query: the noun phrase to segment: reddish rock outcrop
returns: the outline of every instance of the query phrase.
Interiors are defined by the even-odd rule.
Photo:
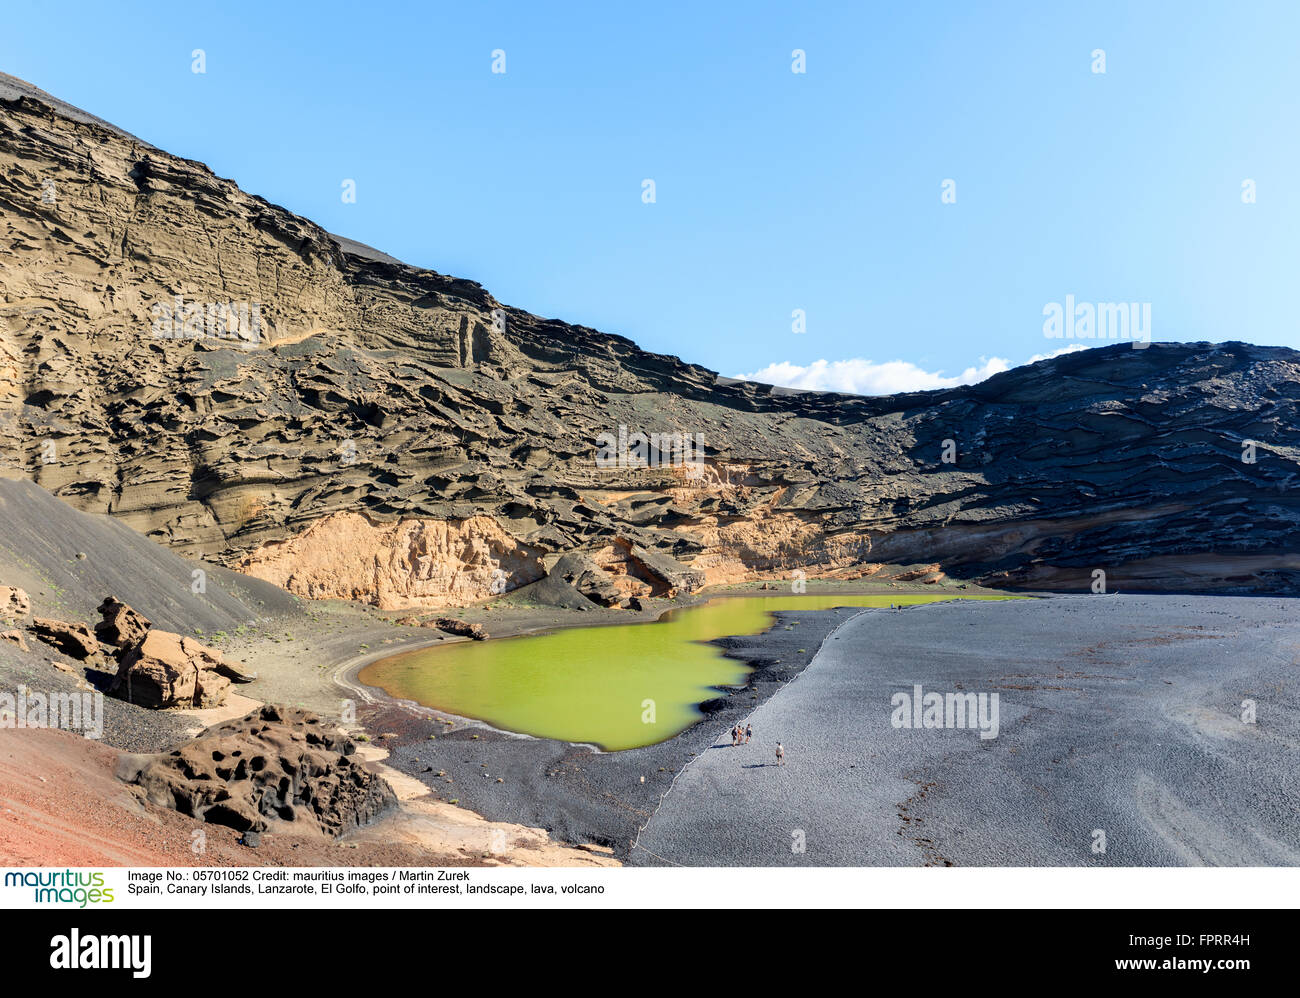
[[[41,640],[72,658],[82,661],[95,658],[100,653],[100,645],[95,635],[87,625],[46,618],[34,618],[31,627],[32,632]]]
[[[118,649],[120,654],[142,642],[152,625],[151,621],[130,606],[108,595],[97,609],[103,619],[95,627],[95,634],[102,643],[113,646]]]
[[[241,668],[224,660],[218,652],[194,639],[169,632],[154,629],[147,632],[141,642],[125,651],[109,693],[133,703],[150,708],[189,707],[207,708],[219,705],[224,699],[232,681],[247,682],[251,678]]]

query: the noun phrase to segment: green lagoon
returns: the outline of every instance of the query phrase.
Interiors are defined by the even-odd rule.
[[[571,628],[536,634],[418,650],[380,660],[361,670],[360,681],[390,694],[456,715],[478,719],[500,729],[564,741],[595,744],[606,750],[621,750],[658,743],[681,732],[704,716],[698,705],[719,695],[715,687],[744,685],[751,669],[707,642],[722,636],[756,634],[771,626],[773,612],[916,604],[953,599],[1007,599],[996,595],[958,597],[947,595],[822,595],[716,598],[698,606],[669,611],[656,622]]]

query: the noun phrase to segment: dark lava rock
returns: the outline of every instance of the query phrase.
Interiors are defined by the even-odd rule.
[[[485,640],[490,636],[480,624],[468,622],[458,618],[440,617],[434,621],[434,626],[443,631],[455,635],[469,637],[475,640]]]
[[[397,802],[390,784],[355,759],[356,744],[341,731],[302,709],[266,705],[241,719],[215,726],[190,742],[166,754],[124,757],[118,774],[123,780],[141,787],[148,801],[210,823],[225,825],[249,834],[273,828],[337,836],[371,821]]]
[[[609,573],[605,572],[592,558],[581,552],[573,551],[562,556],[550,570],[549,577],[560,580],[571,586],[581,595],[592,602],[605,607],[619,606],[622,601],[622,595]]]

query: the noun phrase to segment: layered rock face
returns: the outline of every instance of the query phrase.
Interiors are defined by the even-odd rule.
[[[881,398],[795,392],[733,381],[615,337],[503,306],[478,285],[409,266],[341,238],[11,78],[0,81],[0,474],[32,479],[82,510],[107,512],[185,554],[207,556],[310,597],[347,596],[390,606],[434,607],[488,597],[535,581],[566,552],[584,550],[624,596],[658,595],[711,583],[793,576],[975,578],[990,584],[1086,588],[1100,569],[1114,588],[1290,589],[1300,577],[1299,354],[1242,344],[1122,344],[1037,363],[970,387]],[[583,583],[602,602],[614,596],[589,575]]]
[[[401,519],[385,522],[355,513],[337,512],[320,518],[286,541],[266,543],[237,561],[236,568],[307,597],[371,600],[384,609],[418,606],[442,606],[451,601],[470,602],[492,592],[495,579],[498,592],[503,592],[508,579],[517,587],[545,576],[544,549],[522,542],[506,533],[492,517],[477,515],[464,520]]]

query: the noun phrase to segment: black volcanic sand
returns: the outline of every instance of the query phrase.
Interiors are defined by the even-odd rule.
[[[833,633],[810,669],[755,711],[755,725],[786,745],[786,765],[776,767],[769,739],[747,751],[711,751],[685,771],[643,832],[631,861],[639,864],[831,866],[982,865],[1017,866],[1300,866],[1300,755],[1300,600],[1284,598],[1121,594],[1002,602],[954,602],[858,616]],[[989,740],[969,728],[895,728],[893,696],[918,684],[926,691],[998,694],[1000,730]],[[1255,704],[1254,719],[1242,715],[1246,701]]]
[[[726,654],[754,667],[748,685],[735,691],[719,690],[719,696],[702,706],[706,713],[700,722],[668,741],[637,749],[609,753],[556,740],[518,736],[458,719],[451,730],[435,712],[386,699],[358,709],[358,719],[392,753],[385,763],[421,780],[443,801],[454,801],[492,821],[507,821],[546,829],[558,840],[609,846],[622,859],[681,769],[700,753],[710,751],[719,735],[746,717],[805,668],[829,633],[856,614],[889,612],[849,607],[822,611],[785,611],[776,613],[774,626],[762,634],[717,639]],[[754,743],[762,742],[762,731],[755,729]]]

